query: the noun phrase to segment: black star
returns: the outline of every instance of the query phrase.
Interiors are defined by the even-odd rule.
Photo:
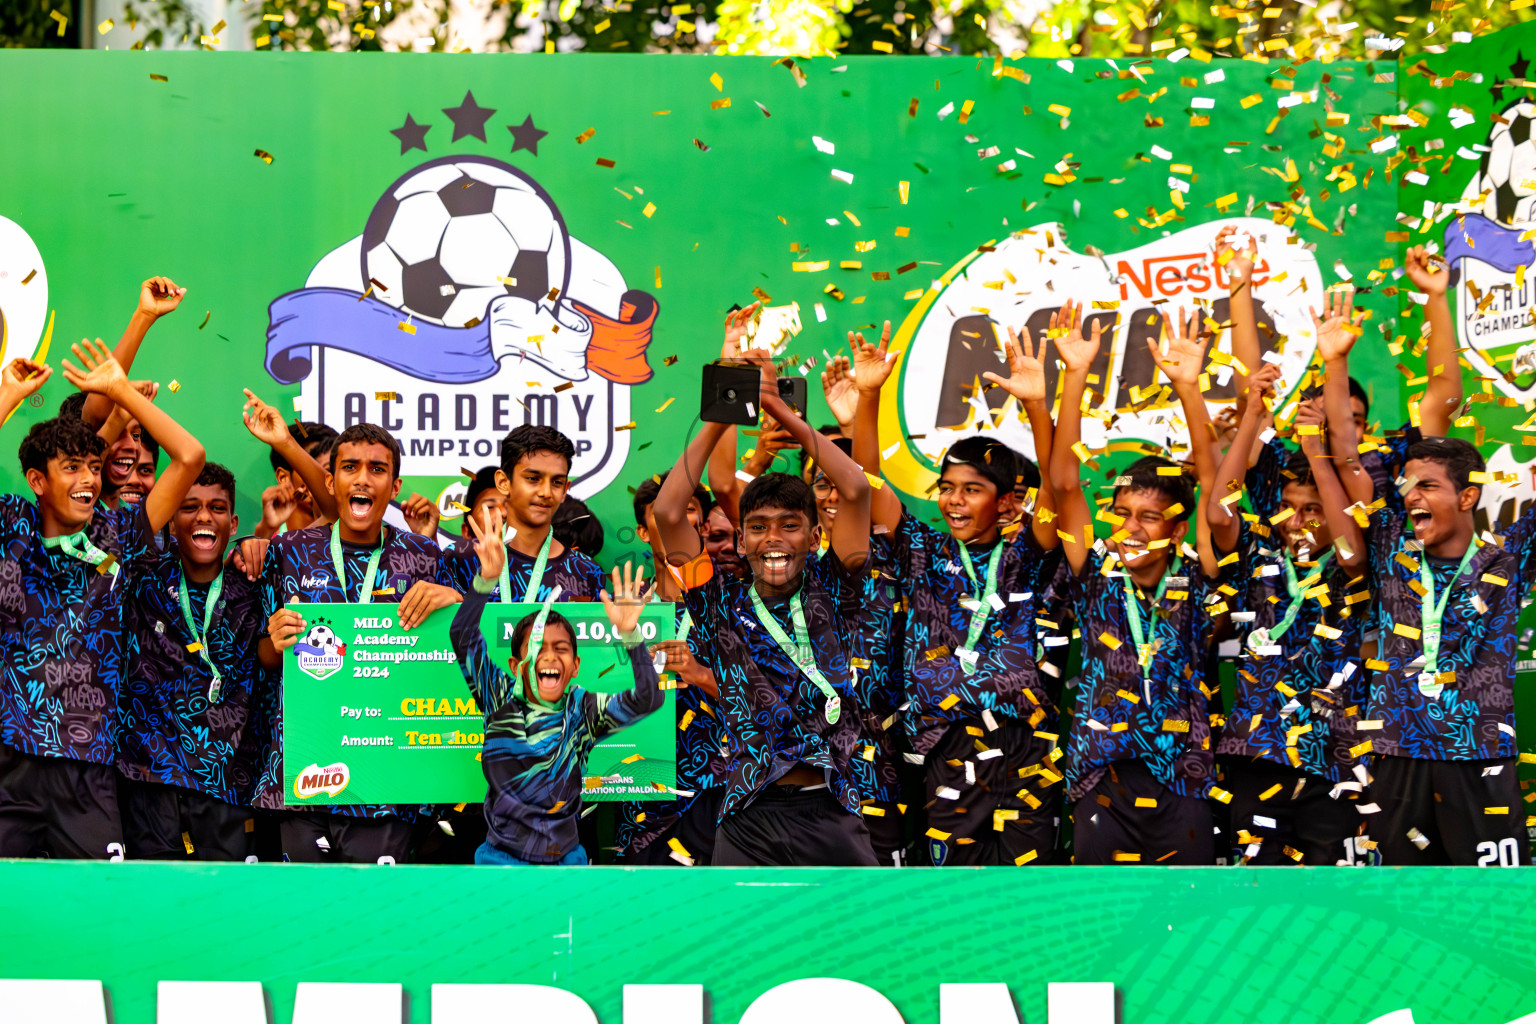
[[[463,103],[457,107],[443,109],[443,113],[447,114],[453,121],[454,129],[451,141],[456,141],[466,136],[475,136],[483,142],[487,140],[485,132],[485,124],[494,113],[494,108],[485,108],[477,105],[471,92],[467,91]]]
[[[542,138],[547,135],[547,131],[536,129],[530,114],[521,125],[514,126],[510,125],[506,126],[513,137],[512,154],[521,149],[527,149],[532,155],[537,156],[537,145]]]
[[[390,131],[401,143],[401,156],[412,149],[419,149],[424,152],[428,151],[424,141],[426,133],[430,130],[430,125],[417,124],[408,113],[405,123],[402,127]]]

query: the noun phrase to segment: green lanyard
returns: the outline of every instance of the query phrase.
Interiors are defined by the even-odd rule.
[[[1427,551],[1420,551],[1420,578],[1425,591],[1421,605],[1422,627],[1421,635],[1425,662],[1423,671],[1419,677],[1419,689],[1427,696],[1438,696],[1443,688],[1434,678],[1438,670],[1438,657],[1442,636],[1441,624],[1448,601],[1455,588],[1454,584],[1466,571],[1477,551],[1477,545],[1474,539],[1469,545],[1449,586],[1438,602],[1435,601],[1435,582]]]
[[[1126,609],[1133,638],[1137,653],[1137,661],[1144,675],[1152,660],[1153,654],[1152,647],[1144,633],[1139,599],[1136,593],[1135,585],[1127,569],[1123,577]],[[1153,599],[1154,610],[1163,598],[1170,581],[1177,572],[1181,560],[1177,555],[1161,581]]]
[[[199,652],[212,673],[212,680],[209,687],[208,698],[210,704],[219,702],[222,690],[222,677],[212,658],[205,639],[221,595],[223,583],[222,570],[211,583],[204,607],[203,625],[200,633],[192,613],[188,587],[184,571],[178,578],[178,592],[181,611],[188,630],[199,648]]]
[[[998,571],[1004,551],[1004,542],[1000,537],[989,558],[984,587],[978,579],[965,543],[957,541],[962,565],[973,586],[979,588],[976,597],[979,605],[972,611],[968,629],[965,650],[971,657],[959,657],[964,674],[973,674],[976,670],[975,648],[992,610],[992,602],[997,593]]]
[[[1295,567],[1289,552],[1284,552],[1282,563],[1286,577],[1287,589],[1291,602],[1280,620],[1270,627],[1259,627],[1249,633],[1247,644],[1251,650],[1271,646],[1283,637],[1297,619],[1305,600],[1305,595],[1301,592]],[[1320,575],[1334,554],[1331,549],[1316,561],[1314,572]]]
[[[115,578],[119,572],[120,566],[114,557],[93,544],[83,531],[44,539],[44,547],[60,549],[68,555],[97,568],[99,572],[111,574]]]
[[[817,666],[809,638],[799,592],[792,596],[790,602],[795,638],[793,643],[769,611],[754,587],[748,587],[757,617],[783,653],[789,656],[796,666],[826,697],[825,714],[829,725],[837,723],[840,715],[840,698]]]
[[[528,587],[523,601],[531,603],[537,600],[537,594],[541,585],[553,538],[552,527],[543,542],[532,569]],[[513,603],[510,587],[510,559],[504,559],[499,582],[500,603],[507,604]]]
[[[368,604],[372,602],[373,594],[373,583],[381,561],[384,549],[384,536],[381,532],[379,545],[370,556],[360,585],[357,603]],[[346,601],[348,589],[338,523],[332,523],[330,547],[338,584]]]
[[[693,624],[690,613],[685,610],[678,624],[675,638],[679,641],[685,642]]]

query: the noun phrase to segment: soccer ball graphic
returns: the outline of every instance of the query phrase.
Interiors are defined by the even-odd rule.
[[[328,654],[338,653],[339,641],[330,626],[323,624],[318,624],[309,630],[305,637],[304,642],[307,646],[321,650]]]
[[[1480,191],[1491,193],[1484,207],[1498,221],[1505,224],[1526,223],[1536,218],[1536,140],[1533,136],[1533,123],[1536,119],[1536,103],[1521,101],[1500,112],[1507,124],[1495,122],[1488,138],[1488,152],[1482,156],[1480,175],[1474,186]]]
[[[364,230],[361,244],[363,279],[372,283],[373,296],[422,320],[453,327],[475,326],[485,315],[489,302],[502,295],[514,295],[539,303],[555,288],[563,299],[570,269],[570,242],[563,220],[547,192],[512,166],[494,159],[458,154],[420,165],[395,182],[374,205]]]

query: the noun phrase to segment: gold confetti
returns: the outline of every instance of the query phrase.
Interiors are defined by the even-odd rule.
[[[253,154],[269,165],[273,163],[273,155],[266,151],[261,149],[256,149]]]
[[[168,385],[169,389],[173,394],[179,391],[181,386],[179,380],[174,379]]]
[[[397,324],[398,329],[406,333],[413,335],[416,333],[415,325],[405,321],[399,321]]]
[[[168,82],[168,76],[152,73],[149,76],[152,81],[164,82]]]
[[[723,92],[723,79],[719,73],[713,73],[710,77],[709,81],[718,91]]]

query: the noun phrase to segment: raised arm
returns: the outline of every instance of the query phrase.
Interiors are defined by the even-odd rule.
[[[1227,280],[1232,338],[1232,354],[1235,361],[1234,391],[1240,416],[1249,398],[1250,376],[1258,371],[1262,356],[1252,293],[1252,277],[1257,255],[1255,240],[1250,235],[1240,234],[1236,225],[1229,225],[1221,229],[1215,240],[1215,257]],[[1240,250],[1235,244],[1246,240],[1246,246]]]
[[[1053,427],[1046,399],[1045,356],[1050,336],[1041,337],[1037,351],[1027,326],[1016,332],[1008,326],[1006,350],[1010,372],[1007,379],[990,371],[983,373],[985,379],[1002,387],[1021,403],[1030,424],[1042,482],[1038,492],[1030,524],[1036,541],[1043,550],[1053,550],[1061,543],[1057,533],[1056,506],[1052,488],[1043,482],[1049,478]],[[1051,317],[1050,332],[1057,333],[1081,330],[1081,304],[1075,306],[1070,300]]]
[[[0,373],[0,423],[7,422],[14,411],[28,398],[39,390],[51,375],[51,367],[28,359],[18,358],[10,361]]]
[[[1081,321],[1073,331],[1057,338],[1057,353],[1062,364],[1060,409],[1057,415],[1048,475],[1042,477],[1051,487],[1066,557],[1073,573],[1080,572],[1086,563],[1093,536],[1091,508],[1082,490],[1080,460],[1076,450],[1081,441],[1081,418],[1088,374],[1099,349],[1101,337],[1101,321],[1096,317],[1092,322],[1090,337],[1084,338]]]
[[[1447,300],[1449,272],[1443,260],[1430,254],[1421,246],[1414,246],[1405,256],[1405,270],[1414,287],[1428,295],[1424,313],[1430,329],[1426,357],[1427,386],[1419,405],[1418,423],[1422,434],[1427,437],[1443,437],[1448,433],[1454,415],[1464,396],[1456,335]]]
[[[1358,436],[1350,403],[1348,357],[1360,333],[1359,323],[1362,315],[1354,312],[1352,286],[1330,289],[1325,300],[1324,316],[1320,319],[1315,310],[1311,311],[1319,356],[1324,361],[1325,377],[1323,394],[1329,444],[1338,481],[1351,502],[1370,503],[1374,497],[1374,483],[1359,460]]]
[[[592,733],[599,738],[631,724],[662,706],[664,699],[654,662],[637,628],[640,616],[646,602],[643,565],[636,569],[626,561],[621,575],[618,565],[611,570],[613,591],[602,590],[600,596],[616,637],[629,655],[635,683],[632,689],[618,693],[598,696],[598,712]]]
[[[758,364],[762,372],[760,402],[764,412],[774,417],[811,455],[839,492],[839,511],[831,530],[831,549],[849,570],[859,570],[865,565],[869,557],[871,527],[870,508],[872,488],[864,472],[854,460],[813,429],[780,398],[777,387],[777,376],[770,356],[764,352],[751,354],[751,359]]]
[[[142,283],[138,305],[123,335],[113,350],[113,356],[123,368],[125,374],[129,372],[148,329],[162,316],[175,311],[187,291],[166,277],[154,277]],[[88,395],[80,416],[91,427],[101,427],[112,413],[112,403],[99,394]]]
[[[698,530],[687,521],[687,505],[699,481],[711,452],[716,448],[727,428],[723,423],[701,422],[698,430],[663,481],[652,507],[654,516],[669,565],[680,568],[697,558],[703,549]]]
[[[1236,434],[1219,465],[1213,486],[1202,495],[1202,503],[1215,552],[1223,554],[1235,550],[1240,536],[1239,512],[1236,507],[1241,497],[1243,484],[1248,468],[1247,453],[1253,449],[1262,426],[1269,419],[1265,408],[1271,401],[1281,373],[1277,364],[1265,363],[1258,368],[1249,381],[1250,395]]]
[[[1363,530],[1346,508],[1350,503],[1333,465],[1334,460],[1326,453],[1320,434],[1323,419],[1314,405],[1307,403],[1296,417],[1298,440],[1302,451],[1307,456],[1328,526],[1333,537],[1337,562],[1352,571],[1362,568],[1367,559]],[[1317,426],[1320,430],[1303,433],[1300,428]]]
[[[710,491],[733,525],[739,527],[739,498],[745,484],[737,475],[738,460],[737,428],[733,425],[725,426],[718,441],[708,453],[708,483]],[[728,313],[724,322],[724,333],[720,359],[725,360],[740,360],[742,356],[748,326],[761,303],[754,303],[748,307]]]
[[[879,424],[880,393],[894,370],[898,354],[887,351],[891,335],[891,321],[885,321],[879,345],[869,345],[861,333],[850,331],[848,335],[849,344],[854,353],[853,374],[855,405],[851,434],[853,459],[865,473],[880,475]],[[889,486],[875,489],[870,504],[872,523],[889,531],[896,531],[902,512],[901,501]]]
[[[518,683],[490,658],[480,627],[482,613],[498,581],[505,554],[502,532],[502,518],[499,508],[491,508],[486,514],[489,523],[483,532],[474,516],[465,516],[476,540],[475,549],[480,558],[481,571],[464,595],[464,599],[450,626],[450,639],[467,685],[479,705],[481,712],[486,715],[509,702],[518,690]]]
[[[247,388],[242,391],[247,399],[242,411],[242,419],[251,434],[274,449],[304,481],[318,510],[327,521],[334,521],[338,514],[337,504],[328,482],[328,472],[293,439],[285,421],[275,408],[262,401]]]
[[[99,339],[94,342],[84,340],[70,348],[83,367],[78,368],[65,359],[60,366],[66,378],[83,391],[104,396],[121,407],[140,423],[142,429],[158,441],[171,460],[146,497],[144,506],[152,531],[158,531],[168,523],[204,466],[206,456],[203,446],[175,420],[145,397],[128,379],[123,368]]]
[[[1216,472],[1214,432],[1200,383],[1209,337],[1201,328],[1202,311],[1197,307],[1186,320],[1180,309],[1170,330],[1167,316],[1163,321],[1163,331],[1167,339],[1167,352],[1162,354],[1153,338],[1147,341],[1153,360],[1168,378],[1181,403],[1189,434],[1201,496],[1213,491]],[[1205,575],[1215,577],[1217,570],[1207,517],[1196,515],[1197,545]],[[1197,510],[1184,510],[1192,514]]]

